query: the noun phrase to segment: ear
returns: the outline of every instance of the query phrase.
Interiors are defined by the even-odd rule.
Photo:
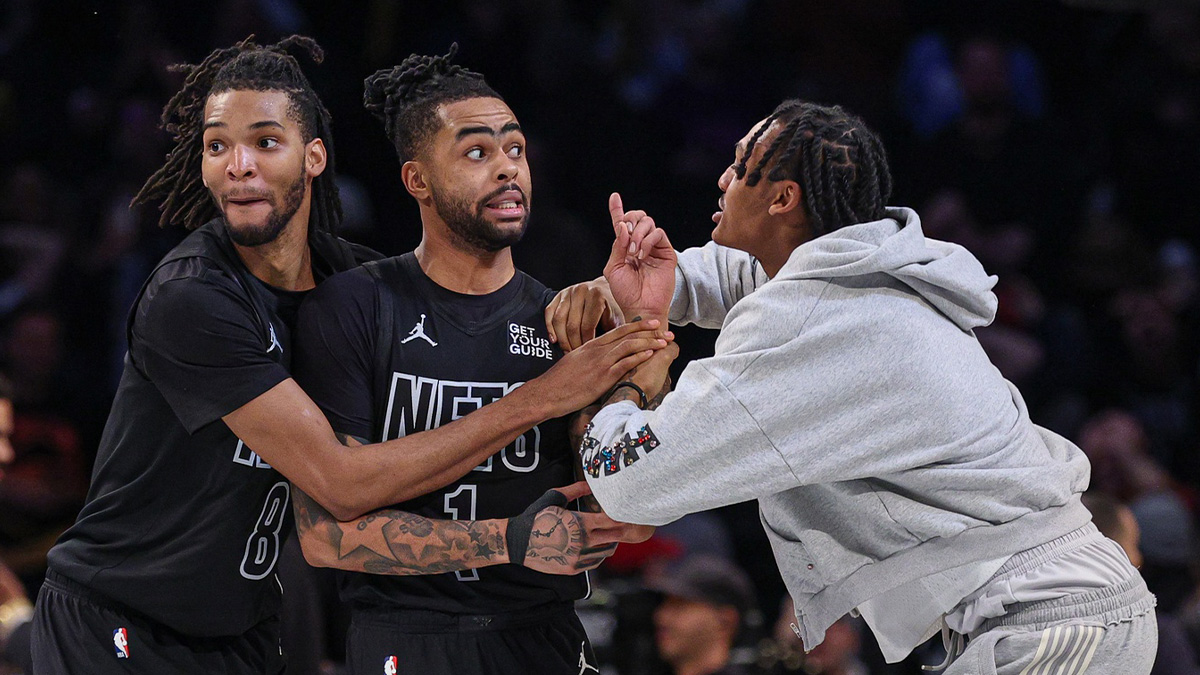
[[[768,210],[771,215],[780,215],[794,211],[802,207],[802,191],[797,182],[792,180],[785,180],[775,183],[776,190]]]
[[[307,144],[305,150],[305,169],[307,174],[310,178],[314,178],[322,174],[326,167],[328,158],[327,150],[323,142],[320,138],[315,138]]]
[[[402,182],[409,193],[420,202],[430,197],[430,188],[425,173],[426,168],[419,160],[409,160],[402,165],[401,170]]]

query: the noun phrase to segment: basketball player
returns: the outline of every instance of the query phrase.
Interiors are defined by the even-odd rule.
[[[101,442],[86,506],[49,555],[49,572],[35,610],[33,645],[37,673],[275,673],[284,668],[277,635],[281,587],[273,574],[280,547],[291,531],[288,478],[339,516],[348,517],[413,496],[460,476],[536,423],[562,415],[598,395],[629,353],[636,362],[653,339],[597,342],[590,358],[562,360],[543,380],[417,442],[402,438],[385,445],[335,453],[329,447],[342,447],[318,409],[288,376],[293,318],[303,295],[322,279],[376,255],[331,236],[342,214],[332,175],[333,153],[329,116],[289,50],[299,48],[319,62],[323,54],[312,40],[295,36],[265,48],[248,41],[211,53],[199,66],[185,66],[186,84],[164,109],[164,121],[176,140],[165,165],[151,177],[135,201],[163,203],[162,222],[196,230],[163,260],[142,289],[129,320],[129,348],[122,380]]]
[[[758,498],[763,524],[796,607],[795,630],[809,650],[822,642],[827,628],[846,613],[862,614],[889,661],[898,661],[940,629],[948,650],[945,673],[1149,673],[1155,652],[1154,598],[1117,544],[1099,534],[1079,498],[1089,479],[1089,463],[1075,444],[1031,422],[1020,394],[991,364],[971,331],[993,321],[997,305],[992,278],[965,248],[925,238],[915,211],[885,206],[892,184],[882,145],[861,120],[839,109],[794,100],[785,102],[738,142],[734,160],[717,181],[722,194],[711,245],[676,256],[664,234],[641,212],[625,213],[617,194],[610,203],[617,237],[605,275],[627,316],[658,316],[722,328],[713,357],[692,362],[655,411],[647,399],[662,389],[670,353],[662,352],[617,386],[586,432],[581,459],[596,497],[614,519],[661,525],[687,513]]]
[[[451,63],[456,46],[445,56],[411,56],[395,68],[377,72],[366,80],[365,106],[381,120],[401,160],[403,185],[419,204],[424,237],[415,251],[333,277],[306,300],[299,317],[296,376],[340,433],[368,442],[404,437],[418,439],[470,410],[518,392],[553,365],[562,353],[550,342],[543,313],[553,293],[514,267],[510,248],[524,234],[531,208],[531,185],[521,125],[500,96],[478,74]],[[389,668],[398,673],[575,673],[597,664],[572,604],[588,592],[586,576],[551,576],[562,566],[537,550],[549,543],[579,540],[570,522],[538,521],[534,527],[501,532],[490,519],[513,519],[543,492],[574,480],[574,454],[569,445],[565,418],[540,423],[465,475],[395,508],[342,524],[297,490],[297,527],[305,553],[312,562],[345,570],[341,590],[353,610],[346,657],[352,672],[367,674]],[[588,569],[613,550],[610,542],[644,540],[650,530],[613,523],[602,514],[579,514],[609,521],[605,540],[579,542],[582,559],[575,569]],[[409,532],[427,530],[431,518],[475,521],[428,552],[415,550],[426,562],[414,566],[400,558],[410,555]],[[444,566],[442,552],[460,548],[478,554],[471,570]],[[542,558],[531,566],[526,554]]]

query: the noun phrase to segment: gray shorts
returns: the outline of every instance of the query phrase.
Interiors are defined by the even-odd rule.
[[[1158,633],[1154,609],[1155,599],[1136,570],[1130,567],[1130,576],[1121,583],[1094,591],[1049,600],[1011,605],[1005,615],[989,620],[969,635],[965,651],[944,671],[945,675],[1045,675],[1051,673],[1066,675],[1148,675],[1156,656]],[[1019,569],[1037,558],[1049,559],[1055,555],[1056,541],[1016,555],[997,575],[1002,575],[1005,568]]]

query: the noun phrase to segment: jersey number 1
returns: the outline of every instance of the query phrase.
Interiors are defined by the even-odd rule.
[[[463,519],[476,520],[476,506],[477,500],[476,495],[477,485],[460,485],[456,491],[445,495],[444,500],[444,509],[450,519],[457,520]],[[460,581],[479,581],[479,574],[477,569],[455,571],[456,578]]]

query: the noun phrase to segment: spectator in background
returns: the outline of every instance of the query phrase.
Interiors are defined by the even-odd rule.
[[[795,614],[794,603],[790,595],[785,597],[774,627],[769,661],[773,664],[772,673],[784,674],[794,672],[802,672],[808,675],[867,675],[868,669],[860,658],[861,641],[860,637],[861,621],[848,617],[842,618],[828,629],[825,641],[806,654],[802,642],[791,627]]]
[[[1078,443],[1092,464],[1091,489],[1104,491],[1122,502],[1131,503],[1146,495],[1170,489],[1170,477],[1149,454],[1149,440],[1142,425],[1136,417],[1123,410],[1111,409],[1095,414],[1084,423],[1078,435]]]
[[[65,366],[64,330],[57,312],[48,307],[30,306],[19,311],[9,325],[4,346],[7,370],[11,378],[11,398],[16,407],[10,436],[13,458],[0,488],[0,554],[21,579],[32,586],[39,583],[45,572],[46,554],[57,538],[73,521],[86,493],[89,466],[82,450],[78,422],[81,409],[75,403],[71,377]]]
[[[1023,47],[986,33],[974,33],[961,40],[954,51],[954,77],[961,94],[961,114],[928,140],[917,142],[910,153],[907,170],[896,172],[905,183],[898,192],[907,192],[909,200],[923,201],[946,187],[960,190],[976,215],[983,233],[1019,242],[1021,250],[1029,251],[1024,269],[1045,291],[1055,289],[1057,267],[1046,263],[1057,257],[1077,227],[1086,186],[1087,166],[1082,160],[1083,153],[1073,153],[1072,127],[1059,128],[1045,118],[1039,119],[1040,67]]]
[[[29,621],[32,616],[32,604],[25,588],[15,574],[0,560],[0,673],[7,672],[6,668],[15,667],[19,671],[32,672],[29,645]],[[3,481],[5,469],[10,465],[15,456],[11,440],[14,425],[13,398],[12,384],[0,374],[0,485]]]
[[[659,655],[675,675],[740,675],[750,672],[734,658],[734,648],[755,602],[752,584],[744,571],[725,559],[712,556],[695,556],[684,561],[676,569],[648,582],[647,587],[663,594],[664,598],[654,613],[655,636]]]
[[[1142,567],[1143,557],[1139,547],[1140,531],[1138,521],[1130,508],[1109,494],[1096,491],[1089,491],[1083,495],[1083,502],[1093,515],[1093,522],[1101,533],[1118,543],[1135,566]],[[1194,649],[1188,640],[1186,632],[1180,620],[1168,611],[1160,611],[1156,613],[1159,634],[1158,651],[1151,675],[1200,675],[1200,669]]]
[[[22,303],[44,301],[50,297],[69,244],[68,232],[60,198],[61,189],[43,167],[29,163],[14,167],[3,179],[0,205],[0,318],[8,318]]]

